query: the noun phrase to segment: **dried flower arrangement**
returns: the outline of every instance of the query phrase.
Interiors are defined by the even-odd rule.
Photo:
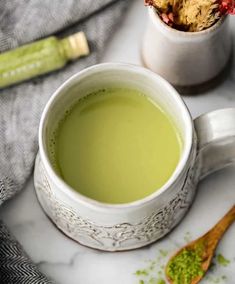
[[[164,22],[170,26],[179,30],[185,31],[196,32],[204,30],[210,27],[217,22],[220,17],[226,14],[235,14],[235,0],[145,0],[145,4],[154,7],[157,11],[161,17]]]

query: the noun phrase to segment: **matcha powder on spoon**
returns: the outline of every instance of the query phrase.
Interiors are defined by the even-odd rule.
[[[200,246],[195,249],[189,250],[191,249],[185,249],[177,255],[174,257],[172,259],[169,263],[166,269],[166,273],[169,278],[174,284],[191,284],[192,280],[199,276],[203,276],[204,272],[201,266],[203,261],[202,257],[203,251],[203,247]]]

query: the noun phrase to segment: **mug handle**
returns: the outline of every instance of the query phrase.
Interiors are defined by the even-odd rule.
[[[197,161],[195,161],[199,164],[200,172],[199,181],[211,173],[230,165],[235,163],[235,108],[228,108],[215,111],[202,115],[195,119],[194,124],[198,139]]]

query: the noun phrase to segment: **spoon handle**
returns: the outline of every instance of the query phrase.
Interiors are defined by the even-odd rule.
[[[226,231],[235,220],[235,204],[228,212],[215,226],[209,233],[210,233],[212,237],[213,235],[213,239],[211,239],[211,245],[216,247],[217,244],[222,237]]]

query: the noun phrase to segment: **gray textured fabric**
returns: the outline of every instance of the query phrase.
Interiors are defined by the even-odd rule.
[[[42,273],[38,271],[36,266],[31,262],[26,254],[22,249],[18,242],[10,235],[7,229],[1,221],[0,223],[0,249],[1,255],[4,254],[4,257],[0,256],[0,283],[3,284],[22,284],[20,283],[27,284],[52,284],[53,282],[47,279]]]
[[[0,204],[9,199],[22,189],[27,179],[31,173],[37,149],[37,133],[40,116],[46,102],[59,85],[72,75],[82,69],[99,61],[100,56],[109,38],[115,27],[121,20],[129,0],[59,0],[0,0],[0,52],[4,51],[52,34],[63,36],[77,32],[81,30],[85,32],[88,38],[92,53],[89,57],[81,59],[58,72],[0,91]],[[16,270],[17,261],[11,262],[11,260],[20,260],[22,255],[23,262],[28,264],[27,256],[23,253],[21,248],[9,236],[6,228],[1,224],[0,229],[0,284],[23,283],[48,283],[41,275],[35,276],[39,272],[34,272],[35,265],[25,265],[32,270],[30,275],[29,269],[22,277],[17,278],[17,273],[13,274],[12,278],[8,276]],[[8,257],[13,253],[16,256]],[[9,244],[6,243],[9,238]]]

